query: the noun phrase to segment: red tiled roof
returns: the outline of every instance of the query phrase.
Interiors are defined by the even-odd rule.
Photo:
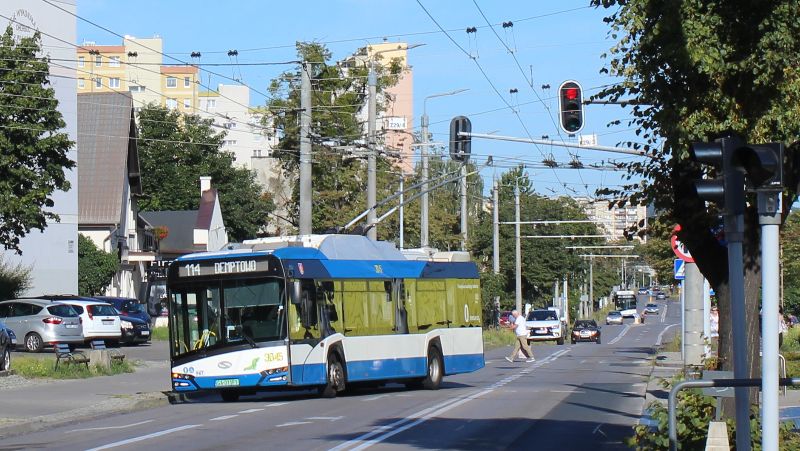
[[[161,66],[161,74],[194,74],[198,73],[198,68],[195,66]]]

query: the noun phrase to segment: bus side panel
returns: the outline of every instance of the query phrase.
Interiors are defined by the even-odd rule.
[[[366,289],[366,281],[345,281],[337,282],[337,286],[340,282],[344,290],[341,294],[342,298],[342,311],[341,315],[344,320],[344,334],[354,333],[359,334],[372,334],[369,323],[367,296]]]
[[[459,328],[442,329],[438,331],[441,333],[440,341],[441,341],[444,358],[445,374],[448,375],[475,371],[485,366],[483,348],[482,327],[463,327]]]
[[[384,281],[368,281],[369,291],[368,296],[369,304],[368,302],[369,319],[371,324],[370,333],[375,335],[382,334],[390,334],[394,333],[394,305],[391,301],[390,292],[387,292]]]
[[[326,376],[324,346],[313,346],[303,343],[291,344],[291,381],[292,385],[317,385],[326,383]]]
[[[447,320],[446,308],[447,294],[444,280],[417,280],[416,300],[417,312],[417,331],[425,333],[437,328],[446,327],[446,318]]]
[[[389,335],[354,337],[346,337],[343,342],[347,363],[347,373],[348,381],[363,381],[387,379],[399,379],[425,376],[427,369],[427,360],[426,356],[427,336],[422,334],[404,334],[402,335]]]
[[[446,283],[447,287],[447,310],[449,323],[449,327],[466,327],[470,326],[477,327],[481,326],[481,307],[480,288],[479,281],[475,279],[447,279]]]

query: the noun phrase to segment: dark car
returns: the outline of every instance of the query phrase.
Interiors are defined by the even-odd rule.
[[[147,323],[148,325],[151,324],[151,318],[143,304],[139,303],[137,299],[124,297],[98,296],[93,297],[100,301],[105,302],[110,304],[119,311],[121,315],[137,318]]]
[[[598,344],[601,344],[601,333],[600,328],[594,320],[577,320],[573,326],[571,336],[571,342],[574,344],[579,341],[592,341]]]
[[[15,345],[12,341],[13,331],[9,329],[0,321],[0,371],[9,371],[11,368],[11,351]]]
[[[149,323],[137,317],[129,316],[120,312],[121,337],[119,342],[129,344],[136,344],[149,342],[151,338],[151,331]]]

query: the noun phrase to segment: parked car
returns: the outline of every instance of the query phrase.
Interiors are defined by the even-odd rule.
[[[646,314],[658,314],[659,312],[659,308],[657,304],[652,303],[648,303],[645,307],[644,312]]]
[[[119,314],[121,331],[120,343],[135,344],[150,342],[151,337],[151,330],[148,322],[138,317],[128,316],[117,310]]]
[[[68,305],[75,309],[80,316],[83,326],[83,337],[86,342],[100,339],[109,341],[114,344],[118,343],[121,337],[121,323],[119,315],[112,305],[89,298],[79,299],[60,300],[56,302],[59,304]]]
[[[11,351],[13,347],[11,339],[10,329],[7,329],[4,324],[0,321],[0,371],[7,371],[11,369]]]
[[[0,302],[0,320],[21,339],[26,350],[30,352],[40,352],[45,345],[56,343],[78,344],[84,342],[82,334],[83,329],[79,315],[71,306],[55,304],[45,299],[29,298]]]
[[[0,328],[5,329],[6,332],[9,336],[11,344],[11,348],[12,350],[16,349],[17,344],[18,344],[16,335],[13,330],[8,327],[4,323],[0,322]]]
[[[573,325],[571,337],[571,343],[574,344],[579,341],[592,341],[598,344],[601,344],[601,333],[600,328],[594,320],[577,320]]]
[[[143,304],[139,303],[137,299],[124,297],[98,296],[93,296],[94,299],[111,304],[121,315],[137,318],[142,320],[149,324],[151,323],[151,316],[147,313],[146,308]]]
[[[623,317],[621,312],[619,311],[610,311],[607,315],[605,322],[606,322],[606,325],[615,324],[623,325]]]
[[[499,326],[502,327],[508,327],[511,323],[511,311],[504,311],[500,314],[499,319]]]
[[[528,342],[539,341],[555,341],[559,345],[563,345],[565,341],[565,328],[558,316],[558,310],[540,309],[530,310],[526,319],[526,326],[529,330]]]

